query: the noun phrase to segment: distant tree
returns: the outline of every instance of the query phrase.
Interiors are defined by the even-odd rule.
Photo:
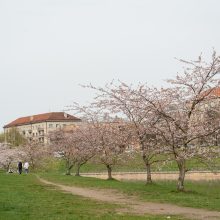
[[[56,131],[50,134],[50,147],[53,152],[59,155],[65,160],[66,164],[66,175],[70,175],[71,171],[74,166],[76,167],[76,176],[80,176],[80,169],[82,165],[83,165],[90,159],[95,155],[95,152],[93,136],[93,130],[87,125],[85,124],[78,127],[77,127],[70,131],[66,131],[62,130]]]
[[[11,145],[16,146],[24,145],[26,142],[26,140],[24,136],[20,134],[17,128],[10,128],[9,131],[8,130],[5,134],[6,137],[4,137],[4,142],[6,139],[7,143],[13,144]]]
[[[119,165],[126,157],[125,156],[125,151],[129,144],[130,135],[129,134],[127,129],[126,131],[126,126],[122,123],[117,121],[113,121],[105,118],[105,120],[101,122],[95,123],[93,125],[96,132],[96,146],[98,149],[98,157],[101,163],[105,165],[107,169],[108,175],[108,179],[111,180],[112,178],[112,170],[115,165]]]
[[[32,141],[25,144],[23,148],[23,149],[25,152],[25,160],[27,160],[30,164],[31,167],[34,171],[37,168],[42,167],[44,159],[48,157],[49,155],[49,151],[47,146],[46,146],[42,143],[38,141],[34,140],[32,140]]]
[[[5,135],[2,131],[2,133],[0,133],[0,143],[4,143],[5,141]]]
[[[11,145],[5,144],[0,146],[0,168],[5,170],[7,171],[11,168],[16,166],[18,162],[23,160],[25,157],[25,153],[22,148],[18,147],[12,147]]]
[[[97,154],[97,150],[95,146],[95,132],[91,126],[87,123],[84,123],[72,131],[72,134],[75,138],[74,137],[76,145],[75,143],[74,147],[75,157],[74,162],[75,160],[76,171],[75,176],[80,176],[80,170],[81,166],[85,164],[92,158]]]
[[[118,118],[114,118],[107,112],[102,112],[102,109],[93,108],[92,106],[79,106],[76,102],[72,107],[74,110],[81,114],[84,120],[93,132],[93,140],[94,144],[93,145],[97,156],[100,162],[105,165],[108,173],[108,180],[112,179],[112,170],[115,165],[119,164],[122,160],[126,158],[125,155],[125,151],[128,146],[132,141],[132,134],[129,128],[129,124]]]

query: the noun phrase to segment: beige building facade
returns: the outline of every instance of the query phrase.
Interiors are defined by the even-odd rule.
[[[48,137],[49,133],[55,131],[55,130],[66,129],[77,126],[80,122],[81,124],[81,119],[77,118],[76,117],[66,113],[62,112],[50,112],[52,113],[48,113],[30,116],[19,118],[4,126],[4,131],[6,135],[10,130],[10,129],[14,128],[18,129],[16,130],[29,141],[31,141],[35,140],[45,144],[49,141]]]

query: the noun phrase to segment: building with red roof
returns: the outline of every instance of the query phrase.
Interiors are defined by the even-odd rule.
[[[62,112],[49,112],[51,113],[47,113],[29,116],[19,118],[11,122],[4,126],[4,130],[6,134],[10,129],[15,128],[26,138],[30,141],[33,140],[37,140],[44,143],[47,143],[47,135],[51,132],[58,129],[62,129],[68,126],[74,126],[82,121],[78,118],[69,114]]]

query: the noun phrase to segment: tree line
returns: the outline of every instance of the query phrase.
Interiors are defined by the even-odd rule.
[[[111,172],[113,167],[120,159],[126,159],[125,153],[127,148],[132,145],[134,149],[141,153],[146,168],[147,178],[147,183],[152,183],[151,172],[151,168],[152,164],[160,162],[161,160],[168,161],[174,160],[178,166],[179,174],[177,185],[178,190],[184,190],[184,182],[186,173],[189,169],[186,162],[192,158],[206,164],[210,169],[213,165],[214,158],[219,157],[219,151],[218,140],[220,125],[220,115],[219,108],[220,106],[218,90],[219,88],[220,58],[214,51],[210,62],[206,62],[200,55],[196,61],[190,61],[180,60],[185,66],[182,73],[177,75],[174,79],[167,80],[168,86],[164,88],[151,87],[144,83],[140,83],[136,86],[127,84],[123,82],[112,82],[102,87],[97,87],[92,85],[84,86],[85,88],[95,90],[96,94],[91,104],[87,106],[81,106],[76,103],[68,107],[83,118],[83,124],[70,133],[63,134],[62,131],[58,134],[53,134],[55,138],[51,138],[52,142],[59,150],[68,161],[67,170],[71,168],[75,163],[79,167],[85,163],[92,157],[98,153],[101,162],[106,166],[108,173],[108,179],[112,178]]]
[[[177,188],[180,192],[184,190],[185,175],[189,169],[187,162],[192,159],[197,160],[207,165],[207,167],[212,168],[214,164],[215,158],[219,158],[220,152],[219,146],[220,122],[219,101],[220,97],[219,88],[220,58],[214,50],[210,62],[206,62],[200,55],[196,61],[190,61],[180,60],[185,66],[182,73],[178,74],[174,79],[167,80],[167,86],[162,88],[154,87],[150,86],[146,83],[140,83],[137,85],[129,85],[121,81],[109,83],[102,87],[97,87],[92,85],[84,86],[87,89],[91,89],[95,91],[96,95],[91,103],[86,106],[82,106],[77,103],[73,103],[68,109],[73,111],[81,117],[83,122],[71,130],[67,131],[61,130],[54,132],[49,135],[50,143],[48,147],[49,151],[55,153],[66,161],[66,174],[70,174],[73,167],[77,168],[76,175],[79,175],[80,167],[92,158],[96,157],[100,163],[104,164],[108,173],[108,179],[112,179],[112,168],[122,160],[129,160],[132,154],[127,150],[131,148],[141,154],[143,162],[146,168],[147,179],[146,184],[152,183],[151,170],[152,165],[156,163],[163,162],[175,161],[177,165],[179,174],[177,182]]]

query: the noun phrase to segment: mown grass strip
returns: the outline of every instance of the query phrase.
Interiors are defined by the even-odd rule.
[[[191,182],[187,181],[186,186],[187,192],[176,192],[176,181],[158,181],[150,185],[145,185],[144,182],[138,181],[129,182],[127,181],[115,181],[117,180],[109,181],[103,180],[95,178],[85,177],[66,176],[59,173],[45,173],[40,176],[52,181],[68,185],[74,185],[82,187],[90,187],[103,188],[116,189],[126,194],[131,195],[135,195],[142,199],[146,201],[153,201],[157,202],[170,203],[184,206],[189,207],[200,208],[212,210],[220,211],[220,181],[215,181]]]
[[[53,187],[41,184],[35,175],[30,174],[30,175],[5,174],[0,172],[0,220],[50,220],[92,220],[96,219],[105,220],[134,220],[138,219],[143,220],[162,220],[166,219],[166,216],[143,216],[127,215],[123,213],[117,213],[118,206],[114,204],[103,203],[94,201],[70,194],[61,192]],[[181,220],[184,218],[172,216],[173,220]],[[54,179],[56,176],[52,175]]]

